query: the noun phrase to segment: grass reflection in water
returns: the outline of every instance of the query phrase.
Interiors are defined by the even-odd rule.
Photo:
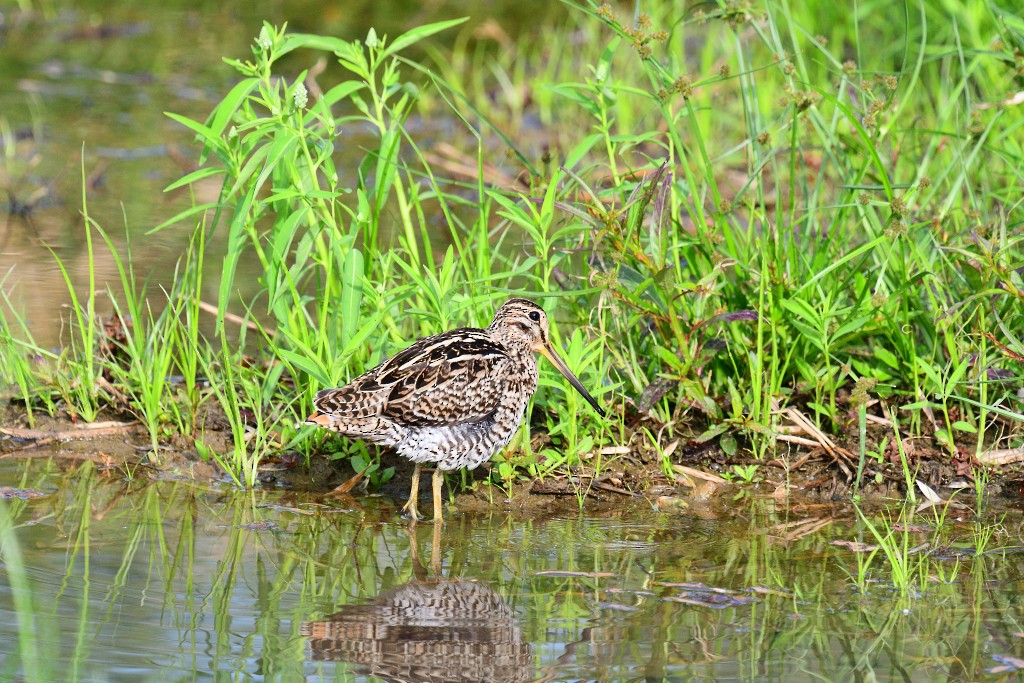
[[[204,677],[230,671],[242,679],[286,680],[315,675],[345,679],[415,673],[425,680],[472,680],[472,669],[484,680],[632,679],[642,670],[651,680],[692,676],[770,679],[819,675],[836,680],[871,674],[878,680],[972,679],[1020,657],[1020,572],[1014,548],[999,551],[998,540],[1020,528],[1020,514],[1008,511],[985,549],[967,547],[976,524],[926,517],[901,523],[913,547],[929,544],[917,553],[914,589],[901,593],[864,522],[819,511],[806,536],[785,534],[810,515],[760,499],[699,511],[705,518],[653,513],[640,507],[589,518],[517,519],[502,513],[485,516],[455,515],[437,539],[428,525],[410,530],[387,498],[362,498],[345,507],[327,507],[306,494],[198,487],[185,482],[113,482],[88,462],[69,476],[35,464],[8,473],[24,496],[1,499],[0,647],[3,679],[52,680],[55,671],[72,680],[106,680],[129,672],[139,680],[163,680],[169,672],[192,671]],[[501,664],[502,679],[485,667]]]

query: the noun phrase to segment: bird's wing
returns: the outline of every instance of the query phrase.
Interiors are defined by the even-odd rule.
[[[365,386],[367,390],[387,390],[381,416],[401,425],[411,427],[448,425],[482,421],[497,409],[508,385],[507,373],[513,364],[505,348],[489,338],[483,330],[468,328],[455,330],[423,339],[383,363],[370,373]]]
[[[313,403],[317,411],[309,420],[346,433],[379,430],[378,417],[406,427],[437,426],[476,422],[486,419],[496,410],[512,379],[507,376],[512,362],[504,347],[488,338],[482,329],[459,329],[422,339],[341,388],[323,390],[317,393]]]

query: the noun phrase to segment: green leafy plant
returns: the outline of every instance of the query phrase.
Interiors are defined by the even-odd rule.
[[[738,480],[748,484],[754,483],[757,478],[757,473],[759,469],[759,465],[755,464],[742,465],[738,464],[734,464],[730,472],[726,474],[726,478],[734,480]]]

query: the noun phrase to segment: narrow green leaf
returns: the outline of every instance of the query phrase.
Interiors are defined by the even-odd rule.
[[[168,117],[196,133],[200,140],[207,146],[212,146],[223,149],[223,142],[220,138],[218,133],[211,128],[203,124],[183,116],[170,112],[163,112]]]
[[[399,36],[389,43],[380,55],[382,59],[387,57],[405,48],[430,36],[450,28],[461,24],[467,21],[468,17],[438,22],[417,27]]]
[[[234,118],[242,102],[259,84],[259,80],[255,78],[247,78],[237,83],[219,103],[209,119],[209,130],[216,136],[220,138],[228,128],[230,123]]]
[[[674,353],[665,347],[659,346],[655,350],[656,355],[670,368],[677,371],[683,371],[683,361]]]
[[[226,170],[221,167],[202,167],[180,178],[164,188],[164,192],[170,192],[184,186],[189,185],[209,177],[226,174]]]
[[[169,226],[177,223],[188,218],[205,212],[220,207],[220,203],[204,203],[189,208],[181,212],[159,224],[150,230],[146,232],[147,236],[153,234]]]
[[[224,256],[218,300],[217,328],[218,332],[223,333],[223,321],[231,294],[234,288],[234,277],[238,262],[244,247],[247,223],[249,219],[249,212],[254,201],[257,189],[254,185],[250,185],[249,191],[236,208],[234,216],[230,225],[226,252]]]
[[[362,298],[362,283],[364,275],[364,264],[362,252],[354,247],[346,254],[342,269],[341,315],[342,319],[342,341],[347,344],[355,335],[360,319],[360,310]]]
[[[323,96],[320,101],[329,107],[344,99],[348,98],[352,94],[366,87],[365,84],[357,81],[346,81],[329,89]]]
[[[279,57],[301,48],[326,51],[337,54],[347,52],[352,47],[349,42],[337,37],[302,33],[288,33],[275,53]]]
[[[602,140],[601,134],[595,133],[586,137],[574,146],[567,154],[563,165],[567,168],[574,168],[590,151],[594,146]]]
[[[895,370],[899,370],[899,361],[896,355],[883,346],[876,345],[873,350],[874,355],[889,367]]]
[[[706,443],[711,440],[726,432],[732,427],[729,423],[721,422],[712,426],[694,439],[695,443]]]
[[[925,408],[938,409],[942,408],[941,404],[926,400],[921,400],[900,407],[900,410],[911,411]]]
[[[384,316],[384,312],[377,312],[374,316],[358,329],[348,341],[341,353],[341,357],[345,357],[350,354],[361,345],[368,337],[371,333],[379,331],[378,328]]]
[[[970,367],[969,358],[965,357],[958,362],[954,367],[951,373],[948,377],[945,384],[945,393],[949,395],[953,394],[957,385],[959,384]]]
[[[323,387],[327,387],[331,386],[331,380],[329,371],[310,357],[285,348],[277,347],[276,353],[284,362],[308,375],[311,381],[318,386]]]
[[[966,397],[959,397],[958,400],[962,402],[1015,421],[1024,422],[1024,413],[1013,412],[997,405],[987,405]]]
[[[849,336],[854,336],[854,333],[860,333],[860,336],[867,334],[866,326],[870,322],[871,318],[867,316],[862,316],[849,321],[840,326],[832,335],[832,340],[839,340]]]
[[[789,298],[791,299],[784,299],[780,302],[784,308],[804,320],[819,328],[821,327],[821,319],[820,314],[811,307],[809,303],[802,299]]]

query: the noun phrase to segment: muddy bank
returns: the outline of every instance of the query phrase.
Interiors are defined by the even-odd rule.
[[[771,496],[781,501],[793,497],[814,502],[843,503],[851,501],[857,463],[848,456],[857,446],[839,441],[835,449],[811,448],[790,451],[788,457],[759,462],[747,454],[728,455],[714,443],[676,443],[667,473],[655,451],[635,437],[628,447],[615,448],[613,456],[603,456],[600,470],[587,465],[538,479],[519,469],[513,479],[499,484],[489,462],[470,472],[454,473],[446,476],[445,504],[466,512],[506,511],[525,517],[576,512],[582,508],[592,515],[630,505],[643,505],[669,512],[691,509],[695,512],[713,500],[738,494]],[[179,437],[162,442],[159,456],[153,457],[146,429],[122,415],[109,415],[89,425],[37,414],[34,427],[29,427],[24,409],[16,404],[6,404],[0,414],[0,459],[52,459],[69,468],[87,460],[112,477],[191,480],[223,484],[231,481],[216,463],[201,457],[192,441]],[[260,463],[259,486],[334,496],[358,497],[376,493],[395,502],[396,512],[408,497],[413,464],[387,451],[380,452],[380,470],[394,467],[394,474],[386,483],[373,483],[354,472],[348,459],[314,455],[308,462],[298,453],[283,451]],[[914,476],[946,499],[954,494],[963,500],[974,500],[976,478],[984,470],[969,456],[952,461],[946,453],[908,440]],[[897,453],[886,453],[881,461],[873,457],[864,467],[860,496],[862,500],[890,500],[906,497],[906,478]],[[1024,483],[1018,467],[985,468],[985,495],[1019,497]],[[215,452],[231,451],[231,435],[212,414],[201,440]],[[429,477],[422,477],[420,490],[421,510],[430,512]],[[748,467],[749,481],[736,473]],[[453,505],[448,492],[455,491]]]

